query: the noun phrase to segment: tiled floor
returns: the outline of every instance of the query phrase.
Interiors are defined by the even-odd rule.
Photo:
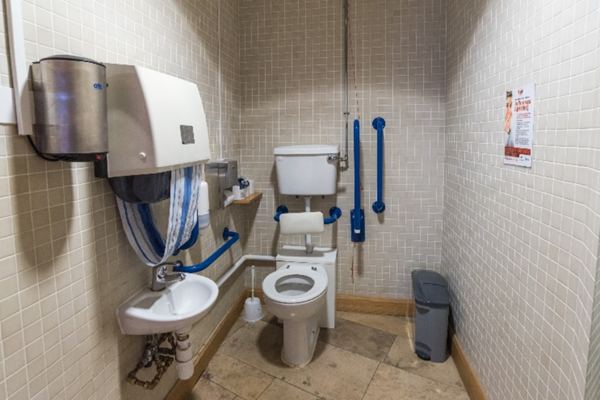
[[[187,400],[306,400],[325,399],[348,400],[414,400],[468,400],[470,396],[465,391],[452,358],[441,364],[425,362],[416,357],[413,352],[410,338],[413,331],[413,322],[411,318],[338,312],[335,330],[322,329],[312,362],[303,368],[295,369],[285,366],[280,359],[282,343],[282,327],[265,308],[265,319],[254,323],[247,323],[240,317]]]

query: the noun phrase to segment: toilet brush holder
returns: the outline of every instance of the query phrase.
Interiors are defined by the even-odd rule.
[[[244,319],[248,322],[255,322],[262,319],[262,308],[261,304],[260,299],[254,296],[255,279],[255,267],[254,264],[251,268],[251,297],[245,300],[244,311]]]
[[[258,321],[262,319],[262,306],[259,298],[255,297],[250,297],[245,300],[244,309],[244,320],[248,322],[254,322]]]

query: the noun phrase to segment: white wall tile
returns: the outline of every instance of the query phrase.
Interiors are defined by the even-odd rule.
[[[585,139],[600,126],[586,115],[587,108],[597,110],[597,105],[582,106],[582,96],[598,97],[598,83],[585,86],[582,67],[587,56],[598,59],[597,47],[584,45],[586,37],[598,38],[598,5],[593,2],[500,2],[453,1],[448,4],[446,139],[444,219],[442,270],[450,277],[453,299],[453,318],[459,336],[490,397],[494,399],[584,399],[594,286],[598,256],[599,190],[583,178],[594,169],[592,158],[597,158],[600,147]],[[533,168],[527,169],[503,165],[502,117],[505,91],[528,82],[536,82],[537,109]],[[591,25],[581,21],[587,15],[591,15]],[[597,73],[598,62],[588,68]],[[590,391],[585,399],[598,397]]]

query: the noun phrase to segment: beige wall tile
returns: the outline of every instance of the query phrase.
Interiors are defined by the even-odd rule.
[[[427,1],[418,6],[406,1],[373,1],[350,2],[350,131],[350,168],[340,171],[337,195],[312,199],[312,208],[327,215],[329,208],[336,205],[343,210],[343,217],[337,224],[327,226],[324,234],[312,236],[316,245],[335,246],[339,249],[337,293],[404,298],[411,297],[409,272],[415,268],[439,269],[441,255],[445,89],[445,2]],[[254,179],[256,187],[264,196],[254,214],[252,229],[248,244],[249,251],[261,254],[276,254],[283,244],[303,244],[304,237],[280,237],[273,216],[278,205],[285,204],[293,213],[304,210],[303,200],[278,194],[274,165],[273,150],[276,146],[319,143],[343,145],[344,120],[343,116],[344,96],[342,81],[342,59],[343,33],[342,2],[305,1],[300,3],[291,1],[276,2],[260,1],[240,2],[241,25],[242,99],[239,143],[243,176]],[[363,205],[366,217],[366,241],[356,253],[354,282],[350,276],[352,257],[349,224],[354,192],[353,184],[354,162],[352,156],[352,122],[357,117],[361,121]],[[376,134],[370,123],[377,116],[385,117],[385,193],[386,213],[379,217],[370,210],[376,196]],[[258,284],[271,271],[260,267]]]
[[[94,178],[91,164],[48,163],[36,157],[25,139],[17,136],[14,125],[0,128],[0,323],[3,344],[0,354],[0,398],[93,398],[162,399],[175,381],[177,375],[171,370],[154,392],[148,392],[125,383],[126,372],[135,367],[144,338],[127,338],[120,334],[115,317],[115,308],[149,281],[148,270],[136,260],[123,233],[112,193],[106,181]],[[46,0],[22,3],[28,62],[57,53],[67,53],[90,57],[101,61],[141,65],[197,83],[207,111],[212,158],[219,157],[218,125],[219,112],[216,80],[218,75],[217,1],[177,2],[170,0],[137,3],[112,1],[100,3]],[[235,140],[239,127],[241,93],[237,0],[221,2],[223,102],[223,157],[235,158],[238,154]],[[231,208],[224,212],[212,210],[211,228],[205,231],[196,250],[183,255],[186,262],[200,262],[222,243],[220,236],[224,226],[235,226],[243,235],[245,231],[243,209]],[[193,346],[199,348],[243,289],[241,280],[222,295],[218,305],[192,333]],[[230,257],[223,257],[205,274],[216,280],[243,253],[242,244],[234,246]],[[0,84],[9,85],[4,29],[4,18],[0,18]]]
[[[582,106],[581,96],[598,96],[598,81],[584,89],[585,71],[598,71],[598,46],[585,46],[588,40],[597,43],[600,16],[597,3],[589,2],[532,2],[527,4],[486,1],[448,2],[447,33],[444,222],[442,270],[450,279],[453,317],[459,338],[491,399],[511,398],[584,399],[594,288],[598,256],[599,196],[597,185],[589,185],[585,176],[598,170],[591,158],[597,158],[600,143],[586,139],[600,127],[600,120],[591,121],[587,113],[598,109],[597,101]],[[503,142],[502,124],[505,91],[530,82],[536,83],[536,126],[534,141],[533,167],[529,169],[503,165]],[[586,399],[598,396],[590,393]]]

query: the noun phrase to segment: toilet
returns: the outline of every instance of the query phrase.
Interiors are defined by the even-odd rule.
[[[284,245],[276,258],[277,269],[263,280],[262,286],[267,307],[283,324],[283,345],[281,356],[283,362],[292,367],[301,367],[312,361],[320,328],[334,329],[335,325],[335,304],[336,282],[335,276],[337,255],[336,249],[313,246],[310,232],[305,232],[305,246],[294,246]],[[286,195],[303,196],[305,201],[305,211],[310,213],[310,197],[315,195],[324,196],[336,194],[338,146],[318,145],[277,147],[274,151],[279,193]]]
[[[337,254],[337,249],[315,247],[311,254],[305,254],[305,246],[284,246],[276,259],[277,269],[264,279],[262,285],[265,302],[268,308],[283,324],[283,347],[281,355],[282,361],[287,365],[293,367],[302,367],[310,362],[314,353],[320,328],[334,329],[335,325],[335,274]]]

